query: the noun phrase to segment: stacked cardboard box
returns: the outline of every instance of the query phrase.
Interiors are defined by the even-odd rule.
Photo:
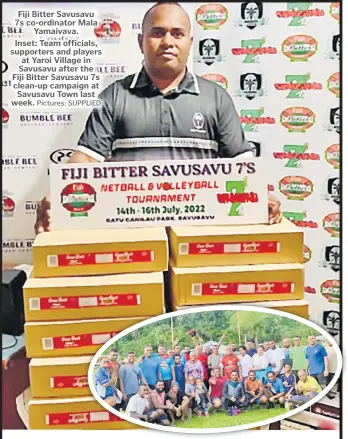
[[[308,318],[308,305],[304,300],[303,237],[303,231],[285,219],[281,223],[273,226],[266,225],[206,227],[174,227],[169,229],[170,257],[170,274],[171,308],[177,310],[187,306],[230,303],[239,303],[266,306],[286,311],[291,309],[291,313]]]
[[[38,235],[33,246],[33,275],[24,286],[26,355],[32,359],[30,363],[31,398],[28,404],[29,429],[82,429],[130,429],[133,425],[109,413],[94,399],[88,385],[88,369],[93,356],[99,348],[119,332],[146,319],[164,312],[164,294],[163,271],[167,270],[168,260],[167,237],[164,228],[149,229],[70,231],[53,231]]]

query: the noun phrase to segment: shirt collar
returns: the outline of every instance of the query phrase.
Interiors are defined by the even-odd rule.
[[[197,95],[201,92],[200,91],[196,75],[188,71],[187,67],[186,69],[185,76],[177,88],[177,93],[185,92]],[[143,88],[147,88],[155,90],[156,88],[152,82],[146,71],[144,67],[143,67],[140,72],[136,73],[129,87],[131,89],[137,88],[138,89]]]

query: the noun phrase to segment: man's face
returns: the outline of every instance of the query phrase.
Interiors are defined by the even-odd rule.
[[[255,372],[251,371],[249,373],[249,379],[252,381],[254,381],[256,378]]]
[[[271,341],[270,344],[270,349],[274,350],[275,348],[276,350],[276,345],[275,341]]]
[[[263,356],[264,351],[262,347],[258,347],[257,350],[257,354],[261,356],[262,354]]]
[[[264,345],[264,349],[266,352],[269,348],[269,342],[264,342],[263,347]]]
[[[285,365],[284,367],[285,373],[289,374],[290,372],[291,374],[291,366],[289,365]]]
[[[163,391],[164,389],[164,383],[162,381],[158,381],[156,385],[157,386],[155,386],[158,391]]]
[[[308,343],[310,346],[314,346],[316,343],[316,337],[314,336],[309,336],[308,339]]]
[[[151,357],[152,353],[152,348],[150,347],[146,347],[144,350],[144,355],[147,357]]]
[[[220,376],[220,370],[221,369],[217,368],[213,370],[213,375],[215,378],[219,378]]]
[[[184,9],[175,5],[159,5],[152,10],[148,15],[143,25],[143,34],[138,36],[139,47],[144,56],[145,64],[148,69],[155,74],[181,73],[185,68],[191,47],[192,43],[190,21],[188,16]]]
[[[298,374],[299,380],[303,382],[305,382],[307,378],[307,373],[304,371],[299,371]]]
[[[227,345],[229,346],[226,346],[226,355],[231,355],[232,353],[232,349],[231,345]]]
[[[231,380],[234,382],[238,381],[238,373],[236,372],[232,372],[231,375]]]
[[[158,350],[159,355],[163,356],[164,354],[165,356],[166,351],[165,347],[161,346],[160,347],[159,345]]]
[[[174,351],[172,350],[168,350],[167,353],[168,356],[171,357],[174,355]]]
[[[133,354],[128,354],[128,363],[133,364],[135,361],[135,355]]]
[[[190,355],[190,360],[194,362],[195,361],[196,361],[197,356],[195,352],[191,352]]]
[[[294,345],[296,346],[300,346],[301,342],[301,338],[299,337],[295,337],[294,340]]]
[[[140,386],[139,391],[139,393],[140,397],[145,398],[149,398],[149,389],[145,386]]]
[[[105,357],[104,359],[103,357],[100,363],[100,366],[103,368],[110,368],[111,366],[111,364],[110,359]]]
[[[181,360],[181,359],[180,355],[176,355],[174,358],[175,364],[180,364]]]
[[[201,355],[203,352],[202,346],[196,346],[195,349],[195,351],[197,355]]]
[[[251,342],[247,342],[246,346],[248,350],[251,350],[253,347],[253,343]]]
[[[290,346],[290,340],[286,338],[286,339],[283,340],[283,347],[285,348],[289,348]]]
[[[180,388],[176,385],[173,385],[171,389],[174,393],[178,393],[179,389]]]
[[[190,348],[189,346],[186,346],[184,350],[184,351],[186,354],[190,354],[191,349]]]
[[[246,352],[243,348],[239,348],[239,352],[241,356],[244,356]]]
[[[181,349],[179,345],[176,345],[174,348],[174,353],[176,354],[180,354]]]
[[[269,375],[268,373],[268,377],[271,382],[273,382],[275,379],[275,374],[274,373],[270,373]]]
[[[232,351],[235,351],[236,349],[236,344],[235,343],[231,343],[230,347],[231,346]]]
[[[218,347],[217,346],[213,346],[212,351],[214,355],[217,355],[218,353]]]
[[[111,362],[115,362],[116,361],[118,357],[118,353],[114,352],[115,351],[110,351],[108,354],[108,358],[109,358]]]

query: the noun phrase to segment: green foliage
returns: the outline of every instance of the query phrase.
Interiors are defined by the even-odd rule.
[[[134,351],[138,357],[143,353],[144,345],[150,344],[155,350],[159,344],[164,344],[167,348],[172,347],[173,340],[177,339],[182,348],[187,344],[193,347],[194,343],[188,333],[192,328],[203,337],[203,343],[212,340],[218,342],[224,332],[227,335],[223,343],[227,344],[233,342],[244,344],[247,338],[254,338],[258,344],[273,339],[280,343],[285,336],[291,338],[297,335],[306,338],[309,334],[321,335],[311,328],[290,318],[253,311],[209,311],[194,313],[161,320],[136,330],[121,339],[112,346],[118,349],[121,357],[126,357],[129,351]],[[173,338],[172,335],[172,328],[173,324]]]

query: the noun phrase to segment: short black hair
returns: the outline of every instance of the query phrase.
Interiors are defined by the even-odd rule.
[[[181,360],[181,355],[180,354],[176,354],[175,353],[174,358],[177,357],[179,357]]]
[[[157,3],[148,9],[145,14],[142,21],[142,33],[144,33],[144,25],[148,17],[152,10],[159,6],[164,5],[174,5],[179,7],[183,9],[184,11],[184,8],[177,2],[157,2]]]
[[[250,342],[255,343],[254,339],[248,339],[247,342]]]
[[[129,351],[127,355],[135,355],[135,352],[131,351],[130,352]]]
[[[116,348],[112,348],[112,350],[111,348],[109,352],[113,352],[118,354],[118,350]]]
[[[242,349],[246,351],[247,350],[246,346],[242,345],[241,344],[238,348],[238,349]]]
[[[269,371],[268,373],[267,371],[267,376],[271,375],[270,374],[274,375],[276,373],[273,371]]]

